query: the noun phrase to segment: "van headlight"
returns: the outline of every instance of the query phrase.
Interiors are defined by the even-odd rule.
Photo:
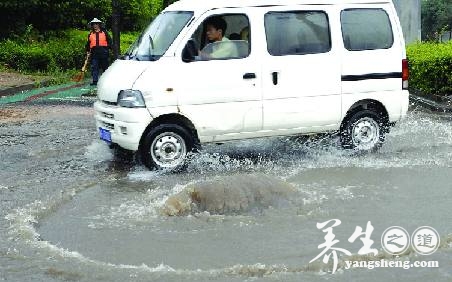
[[[142,94],[139,90],[133,90],[130,89],[126,90],[119,91],[117,103],[119,106],[130,108],[145,107],[145,103]]]

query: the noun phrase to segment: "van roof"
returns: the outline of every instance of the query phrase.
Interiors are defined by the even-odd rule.
[[[180,0],[170,5],[166,10],[210,10],[210,9],[227,7],[231,8],[240,7],[248,7],[271,6],[291,5],[304,4],[315,4],[319,5],[330,4],[364,4],[387,3],[391,3],[393,0]]]

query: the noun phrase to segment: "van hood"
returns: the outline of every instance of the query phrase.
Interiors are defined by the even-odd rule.
[[[117,60],[104,72],[99,80],[97,88],[97,95],[99,99],[105,101],[109,102],[116,103],[118,94],[121,90],[132,89],[135,82],[140,76],[147,68],[151,62],[138,61],[134,60]]]

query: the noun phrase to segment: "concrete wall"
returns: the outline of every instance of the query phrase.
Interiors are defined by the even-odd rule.
[[[421,0],[393,0],[399,17],[401,22],[402,27],[406,43],[407,44],[421,39]]]

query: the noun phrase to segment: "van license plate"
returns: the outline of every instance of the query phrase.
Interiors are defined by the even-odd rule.
[[[112,142],[111,137],[111,133],[110,131],[99,127],[100,139],[108,143],[111,143]]]

